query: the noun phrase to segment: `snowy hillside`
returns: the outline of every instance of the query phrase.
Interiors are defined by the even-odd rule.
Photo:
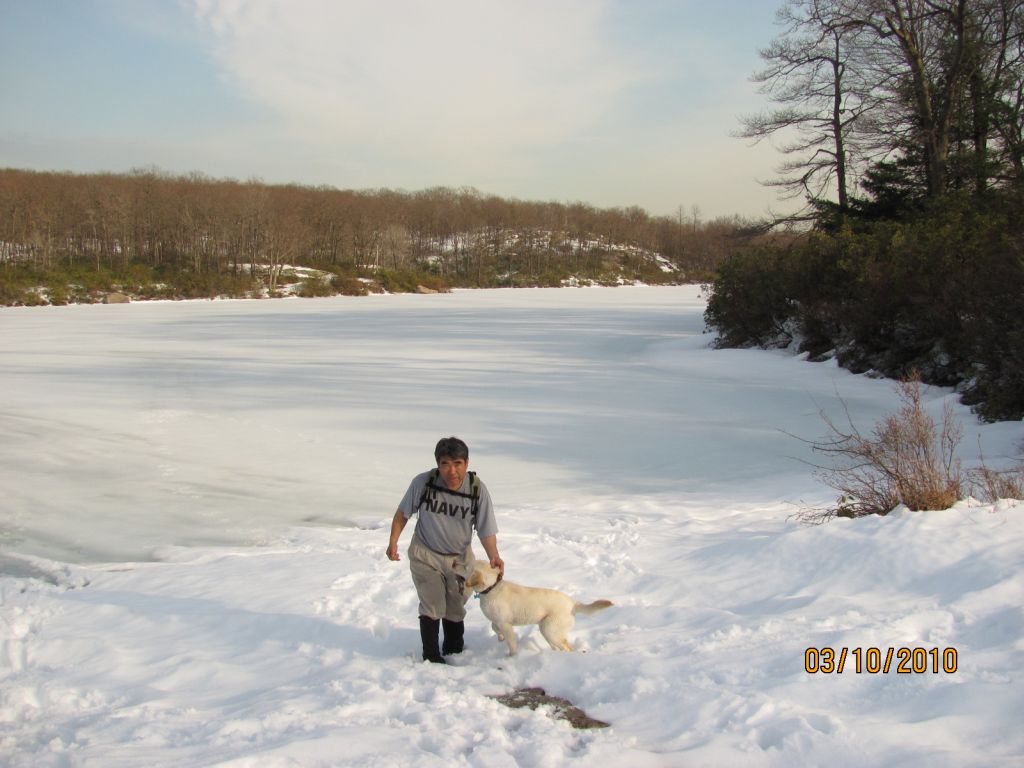
[[[274,301],[160,303],[0,309],[5,338],[0,351],[0,484],[0,763],[15,766],[561,766],[1010,766],[1024,758],[1018,722],[1024,707],[1024,507],[1013,501],[804,527],[789,519],[799,506],[830,500],[804,463],[807,447],[785,432],[816,439],[826,432],[818,410],[868,426],[898,405],[893,385],[776,352],[707,349],[697,287],[519,290]],[[471,601],[465,653],[447,668],[420,663],[415,594],[406,565],[384,557],[389,520],[411,476],[429,466],[434,440],[447,433],[462,436],[496,503],[508,579],[616,604],[578,622],[571,636],[582,653],[552,653],[535,629],[521,628],[522,650],[510,660]],[[579,732],[542,710],[510,709],[488,697],[530,685],[567,698],[611,728]],[[961,451],[969,465],[982,449],[989,465],[1020,459],[1023,424],[980,425],[958,405],[966,430]],[[928,409],[938,414],[952,394],[928,389]],[[825,648],[843,655],[843,672],[828,672]]]

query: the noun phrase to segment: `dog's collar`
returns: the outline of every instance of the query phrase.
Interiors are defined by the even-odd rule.
[[[502,580],[503,576],[499,573],[498,577],[494,584],[493,584],[485,590],[476,593],[475,597],[478,599],[483,595],[485,595],[492,591]]]

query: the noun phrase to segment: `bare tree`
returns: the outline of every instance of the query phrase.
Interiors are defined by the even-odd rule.
[[[972,73],[972,101],[976,111],[986,109],[985,123],[977,124],[974,136],[979,173],[987,170],[986,156],[989,144],[988,127],[996,140],[1002,166],[996,174],[1019,183],[1024,181],[1024,0],[989,0],[975,11],[980,32],[976,47],[977,70]]]
[[[758,141],[777,134],[783,135],[782,153],[789,157],[778,169],[779,177],[765,183],[781,189],[783,199],[803,196],[811,200],[820,200],[834,194],[841,212],[849,207],[851,135],[857,122],[873,104],[869,88],[861,81],[855,61],[858,51],[859,26],[846,23],[830,0],[789,0],[778,13],[779,22],[785,26],[785,31],[760,53],[767,65],[752,78],[776,106],[768,111],[742,118],[743,127],[738,136]]]
[[[873,80],[885,106],[886,118],[876,124],[891,149],[903,150],[909,145],[921,148],[927,195],[934,197],[947,192],[949,154],[956,106],[966,82],[969,19],[968,0],[840,0],[841,12],[836,16],[842,24],[874,33],[874,44],[866,49],[865,69],[873,69]]]
[[[767,111],[743,118],[740,136],[757,140],[776,136],[782,139],[781,151],[786,157],[776,178],[765,183],[779,187],[783,197],[803,196],[812,202],[834,196],[841,212],[847,210],[866,171],[883,162],[907,168],[906,178],[928,198],[969,186],[979,193],[995,182],[1024,179],[1024,0],[788,0],[778,13],[785,31],[760,53],[767,66],[752,77],[773,104]]]

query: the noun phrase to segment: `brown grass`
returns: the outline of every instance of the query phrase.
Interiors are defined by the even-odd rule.
[[[971,471],[970,476],[976,494],[979,499],[987,503],[994,503],[1001,499],[1024,499],[1024,465],[1005,471],[998,471],[990,469],[983,464],[980,468]]]

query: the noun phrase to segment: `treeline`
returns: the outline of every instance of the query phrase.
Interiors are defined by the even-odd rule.
[[[786,31],[761,53],[769,66],[755,76],[775,104],[769,112],[745,120],[744,136],[765,136],[785,129],[801,138],[785,146],[786,159],[774,184],[807,197],[811,230],[790,243],[744,249],[721,266],[705,316],[725,346],[794,344],[815,358],[834,356],[847,368],[901,378],[917,370],[925,382],[957,387],[986,419],[1020,419],[1024,412],[1024,1],[1004,0],[790,0],[779,13]]]
[[[602,282],[623,279],[663,282],[703,279],[754,229],[739,218],[702,222],[696,214],[654,218],[638,207],[599,209],[580,203],[526,202],[482,194],[474,190],[433,189],[411,193],[386,190],[356,191],[211,179],[202,175],[174,176],[151,169],[122,174],[47,173],[0,169],[0,274],[7,303],[13,303],[34,280],[67,278],[71,283],[131,281],[137,291],[146,283],[168,286],[180,296],[252,292],[254,282],[273,293],[286,265],[313,267],[335,276],[333,291],[359,290],[355,278],[381,279],[396,290],[411,287],[557,285],[571,277]]]

